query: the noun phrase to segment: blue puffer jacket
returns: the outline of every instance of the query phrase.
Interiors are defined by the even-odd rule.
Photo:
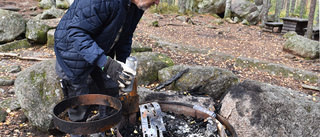
[[[126,58],[130,55],[133,33],[139,21],[143,14],[143,10],[138,9],[135,4],[131,4],[130,0],[74,0],[73,4],[70,7],[65,15],[61,20],[55,31],[55,41],[54,48],[57,60],[63,71],[65,72],[69,79],[76,83],[87,78],[90,72],[96,67],[102,68],[107,60],[107,56],[113,57],[116,53],[116,59],[125,63]],[[122,27],[119,39],[115,42],[118,33],[121,27]]]

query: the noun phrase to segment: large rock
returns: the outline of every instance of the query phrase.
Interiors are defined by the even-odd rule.
[[[317,41],[312,40],[299,35],[295,35],[293,36],[289,36],[285,43],[284,44],[283,50],[287,51],[293,54],[299,55],[299,56],[312,59],[319,58],[319,45],[320,43]]]
[[[225,7],[226,1],[224,0],[203,0],[199,2],[197,6],[198,6],[199,10],[197,11],[200,13],[206,13],[217,14],[224,13],[225,9]]]
[[[13,97],[8,97],[5,99],[0,101],[0,105],[3,109],[8,110],[12,111],[11,110],[15,111],[21,108],[21,107],[16,97],[15,96]]]
[[[296,79],[296,80],[307,81],[313,84],[315,84],[319,82],[319,74],[315,72],[303,70],[302,69],[294,68],[289,67],[282,64],[277,64],[264,61],[243,57],[237,57],[234,64],[235,67],[248,68],[253,68],[264,71],[268,72],[271,75],[275,75],[285,77],[290,77]]]
[[[246,80],[230,88],[227,93],[222,99],[221,104],[222,104],[220,113],[223,117],[227,118],[230,123],[235,129],[238,135],[241,137],[257,136],[258,137],[273,136],[308,137],[315,137],[320,135],[320,128],[319,124],[320,116],[320,107],[319,98],[308,95],[282,87],[275,86],[250,80]]]
[[[56,7],[62,9],[68,9],[70,7],[71,3],[70,4],[68,0],[56,0]]]
[[[49,31],[50,27],[44,23],[39,20],[34,20],[30,19],[27,23],[26,36],[28,39],[34,41],[34,42],[43,44],[47,42],[47,32]]]
[[[25,32],[26,21],[25,20],[21,15],[15,12],[4,10],[3,11],[0,7],[0,43],[4,43],[7,42],[12,41],[17,37],[23,33]]]
[[[65,13],[65,11],[60,9],[57,9],[54,7],[51,8],[47,10],[44,10],[43,13],[42,13],[40,18],[44,20],[46,19],[61,18]]]
[[[50,29],[47,33],[47,47],[53,48],[54,46],[54,37],[55,29]]]
[[[139,103],[156,102],[162,101],[169,102],[178,102],[193,105],[198,105],[207,109],[211,111],[214,111],[214,107],[215,103],[213,99],[211,97],[199,96],[194,96],[179,94],[167,92],[160,92],[151,90],[144,87],[139,87],[137,91],[138,91],[139,99]]]
[[[5,122],[6,118],[7,114],[8,115],[6,111],[2,108],[0,106],[0,122]]]
[[[135,41],[133,41],[132,44],[131,49],[131,53],[144,52],[152,52],[152,48],[150,47],[148,47],[139,42]]]
[[[172,77],[178,73],[188,68],[190,68],[189,69],[188,73],[186,73],[176,81],[171,84],[166,88],[178,91],[185,91],[194,89],[198,87],[200,87],[199,91],[205,93],[215,99],[219,99],[225,91],[229,88],[234,84],[235,84],[239,81],[238,80],[237,76],[230,71],[223,69],[207,66],[206,67],[200,66],[189,66],[177,65],[179,66],[174,66],[165,68],[159,71],[159,80],[162,82],[169,80]]]
[[[232,15],[233,17],[237,17],[241,19],[242,20],[246,19],[249,23],[253,25],[257,24],[260,20],[260,16],[259,16],[261,12],[262,7],[261,2],[261,0],[233,0],[231,3],[231,9]]]
[[[51,60],[49,61],[43,61],[36,64],[24,70],[19,73],[15,82],[15,87],[16,91],[15,92],[20,105],[25,115],[34,126],[43,131],[49,131],[54,128],[52,117],[52,113],[53,105],[57,103],[58,101],[62,100],[63,94],[60,87],[59,79],[54,70],[55,66],[55,60]]]
[[[22,39],[24,40],[19,40],[8,43],[1,45],[0,46],[0,51],[5,51],[3,52],[11,51],[16,50],[14,49],[29,48],[33,46],[28,42],[28,40],[26,39]]]
[[[55,0],[41,0],[38,4],[39,7],[43,9],[49,9],[54,6],[55,6]]]
[[[174,65],[173,61],[167,56],[163,54],[159,53],[149,52],[144,52],[140,53],[133,53],[132,56],[134,56],[138,59],[137,76],[138,81],[138,85],[148,85],[154,82],[158,79],[158,71],[166,67],[168,67]]]

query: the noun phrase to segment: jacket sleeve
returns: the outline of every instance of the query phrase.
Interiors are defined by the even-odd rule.
[[[67,36],[72,46],[86,61],[92,65],[97,65],[101,68],[102,68],[107,59],[107,56],[103,54],[104,50],[100,48],[91,36],[95,34],[99,29],[104,21],[109,20],[107,19],[111,17],[112,12],[106,12],[110,9],[107,8],[107,3],[100,3],[90,4],[92,0],[87,0],[78,5],[74,12],[75,12],[71,22],[68,26],[67,28],[68,34]]]

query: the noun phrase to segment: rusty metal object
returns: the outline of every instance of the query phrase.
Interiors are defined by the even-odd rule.
[[[137,79],[135,78],[133,85],[132,91],[127,94],[120,97],[121,102],[123,107],[123,114],[130,114],[139,112],[139,97],[137,93]]]
[[[105,131],[111,128],[117,124],[121,120],[122,116],[122,105],[119,99],[107,95],[97,94],[86,94],[88,95],[83,95],[70,98],[62,101],[55,105],[53,111],[53,118],[55,126],[61,131],[65,133],[71,134],[82,135],[96,133]],[[66,112],[69,108],[73,108],[77,106],[81,106],[82,105],[103,105],[114,108],[117,111],[108,117],[99,120],[87,122],[77,122],[67,121],[62,119],[58,117],[61,113]]]
[[[197,118],[201,118],[205,119],[209,117],[211,117],[218,120],[221,124],[225,126],[227,130],[231,133],[231,137],[237,137],[237,134],[234,129],[228,121],[224,118],[218,114],[216,114],[216,117],[212,117],[212,116],[204,112],[194,109],[193,110],[193,105],[177,102],[161,102],[161,101],[157,103],[159,103],[162,111],[167,112],[172,112],[176,114],[182,114],[186,116],[191,116]],[[226,136],[224,135],[219,135],[222,136]]]
[[[150,102],[152,103],[143,104],[138,107],[140,107],[141,123],[143,137],[153,137],[151,136],[159,137],[163,137],[163,131],[167,131],[166,130],[163,122],[162,113],[160,106],[157,102]]]

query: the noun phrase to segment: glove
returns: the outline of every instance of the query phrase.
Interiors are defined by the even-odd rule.
[[[127,66],[123,63],[119,61],[113,60],[112,58],[108,57],[107,61],[102,69],[105,73],[106,72],[109,77],[113,80],[119,83],[119,87],[122,88],[126,87],[126,85],[130,85],[133,78],[136,74],[136,71],[135,71]]]

